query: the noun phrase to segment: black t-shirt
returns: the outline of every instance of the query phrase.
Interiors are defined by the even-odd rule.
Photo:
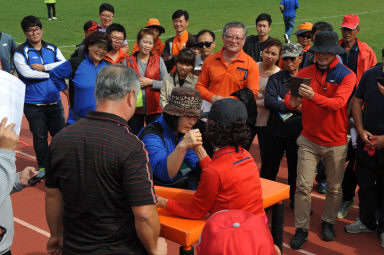
[[[262,52],[264,49],[266,44],[271,38],[272,37],[268,37],[268,39],[262,42],[259,42],[258,36],[252,35],[251,35],[246,38],[246,41],[243,47],[244,52],[248,54],[250,56],[257,62],[261,62],[262,60]]]
[[[363,99],[364,103],[363,114],[363,127],[370,132],[375,135],[384,135],[384,95],[379,91],[377,83],[377,77],[384,77],[384,74],[382,70],[382,66],[377,66],[367,70],[363,75],[356,92],[354,96],[358,98]]]
[[[90,112],[87,117],[64,129],[53,138],[49,152],[49,165],[46,170],[46,178],[45,183],[48,188],[58,188],[62,194],[64,203],[63,224],[64,228],[63,233],[64,241],[63,250],[64,254],[147,254],[136,233],[133,214],[131,206],[138,206],[155,204],[156,200],[152,180],[152,172],[143,143],[134,135],[129,132],[128,125],[124,119],[112,114],[100,112]]]
[[[340,55],[341,59],[342,57],[343,64],[353,71],[356,75],[357,73],[358,57],[359,51],[358,46],[356,40],[355,43],[350,50],[349,53],[345,53]],[[344,45],[343,42],[341,46],[344,48]]]

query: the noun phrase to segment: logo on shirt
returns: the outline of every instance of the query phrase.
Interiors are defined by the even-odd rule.
[[[7,46],[7,43],[3,43],[2,46],[5,47]]]

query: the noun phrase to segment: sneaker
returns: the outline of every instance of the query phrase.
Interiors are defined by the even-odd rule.
[[[359,218],[357,218],[357,220],[355,222],[344,227],[344,230],[348,233],[355,233],[370,232],[374,232],[377,230],[372,230],[368,228],[361,222]]]
[[[57,20],[57,18],[56,17],[52,17],[53,20]]]
[[[50,21],[53,19],[49,18],[47,19]]]
[[[381,243],[381,247],[384,248],[384,232],[380,234]]]
[[[285,43],[290,43],[290,40],[288,35],[286,34],[284,34],[284,37]]]
[[[297,228],[294,236],[291,240],[290,243],[290,247],[293,249],[297,250],[302,248],[303,247],[303,243],[307,240],[308,240],[308,231],[302,228]]]
[[[317,192],[321,194],[326,194],[327,192],[327,183],[325,182],[319,182],[317,186]]]
[[[334,225],[330,223],[323,221],[322,222],[322,240],[327,241],[334,241],[335,239]]]
[[[337,218],[342,219],[346,217],[348,212],[348,209],[352,207],[355,203],[355,201],[353,200],[351,201],[343,201],[339,210],[338,215],[337,213]]]

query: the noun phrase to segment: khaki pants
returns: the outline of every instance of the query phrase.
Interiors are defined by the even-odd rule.
[[[295,227],[298,228],[309,229],[310,214],[311,206],[311,192],[315,175],[316,167],[321,157],[325,164],[327,187],[327,192],[324,206],[324,210],[321,219],[334,225],[341,202],[342,196],[342,182],[344,174],[346,154],[347,154],[347,145],[337,146],[321,146],[300,135],[297,141],[299,147],[298,152],[298,163],[295,198]]]

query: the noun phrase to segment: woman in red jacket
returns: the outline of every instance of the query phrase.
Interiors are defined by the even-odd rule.
[[[168,74],[163,60],[158,56],[151,53],[155,43],[154,38],[155,37],[153,33],[150,29],[144,28],[138,32],[137,39],[137,43],[139,47],[139,51],[128,57],[127,61],[127,65],[135,70],[139,76],[141,86],[141,90],[138,95],[136,112],[129,122],[131,129],[134,134],[138,134],[140,130],[144,127],[144,123],[148,124],[159,118],[161,114],[160,99],[160,89],[162,88],[164,79]]]

